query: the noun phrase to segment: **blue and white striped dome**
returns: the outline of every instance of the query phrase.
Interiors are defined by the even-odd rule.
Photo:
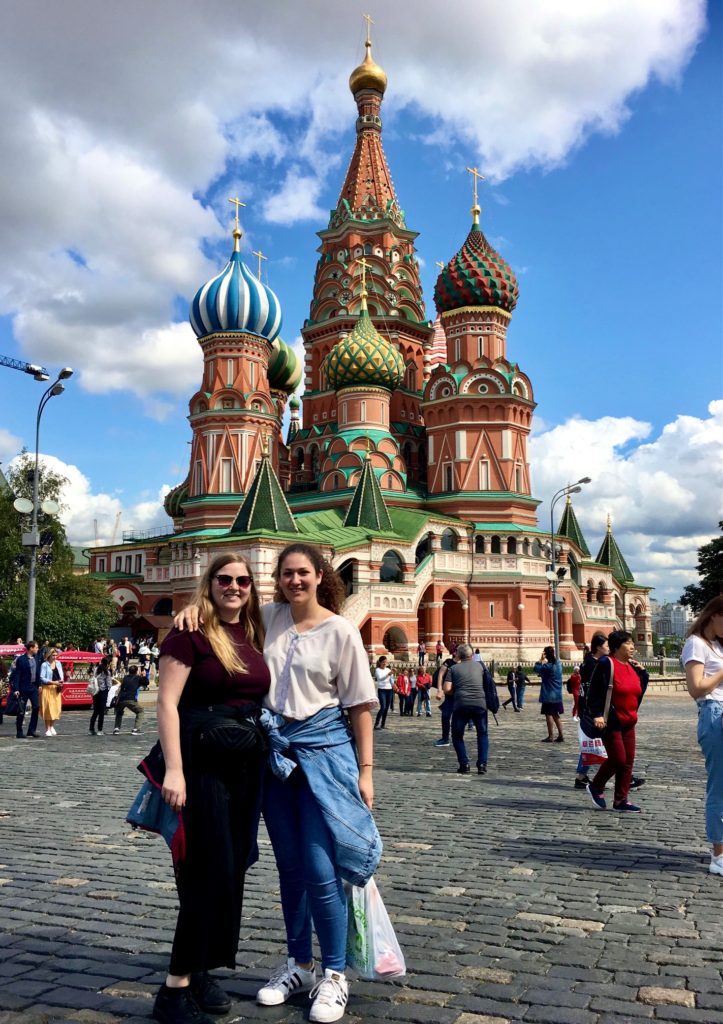
[[[282,326],[282,315],[279,301],[274,292],[255,277],[242,260],[240,252],[234,250],[226,267],[215,277],[201,287],[192,302],[190,314],[190,323],[197,337],[202,337],[215,332],[244,331],[263,336],[271,342],[276,338]]]

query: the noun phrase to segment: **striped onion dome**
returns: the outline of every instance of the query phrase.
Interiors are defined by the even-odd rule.
[[[289,393],[294,391],[300,382],[303,374],[302,362],[292,348],[279,337],[272,342],[268,371],[268,380],[271,388]]]
[[[401,384],[404,374],[404,361],[400,353],[393,344],[381,336],[372,323],[364,302],[357,322],[351,332],[339,340],[323,361],[322,370],[329,387],[338,390],[346,387],[375,386],[393,390]]]
[[[238,250],[240,231],[235,241],[235,249],[223,270],[199,289],[191,305],[190,322],[198,338],[217,332],[242,331],[262,336],[271,342],[275,339],[281,329],[282,315],[279,300],[273,291],[256,277],[244,263]]]
[[[434,299],[437,311],[442,313],[469,306],[494,306],[511,313],[515,306],[518,296],[518,284],[513,271],[489,243],[475,220],[467,238],[458,252],[441,272],[435,286]]]

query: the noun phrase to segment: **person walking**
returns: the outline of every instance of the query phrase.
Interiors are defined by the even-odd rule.
[[[418,687],[417,682],[417,667],[412,665],[409,671],[410,691],[408,701],[408,715],[413,716],[417,700]]]
[[[444,692],[444,684],[449,670],[455,663],[455,658],[448,658],[435,671],[434,684],[436,691],[436,700],[441,701],[440,709],[442,736],[433,744],[437,747],[448,747],[450,743],[451,722],[454,704],[451,693]]]
[[[40,667],[38,661],[38,644],[30,639],[25,645],[25,653],[18,656],[12,668],[10,675],[10,683],[19,702],[19,708],[16,718],[16,739],[22,739],[26,737],[37,738],[37,726],[39,714],[39,695]],[[23,734],[23,723],[28,701],[31,706],[31,715],[26,734]]]
[[[374,724],[374,729],[384,729],[391,704],[393,694],[392,669],[388,665],[386,656],[380,656],[377,661],[375,671],[375,677],[379,707]]]
[[[435,647],[435,653],[437,668],[441,665],[443,658],[444,648],[441,640],[437,640]]]
[[[410,713],[409,704],[411,692],[411,685],[409,676],[406,670],[402,667],[396,678],[393,689],[398,698],[399,710],[399,716],[408,716]]]
[[[554,647],[546,646],[543,651],[541,660],[535,664],[533,671],[541,677],[539,701],[541,705],[541,713],[545,716],[547,728],[547,735],[541,742],[553,742],[553,726],[558,730],[554,742],[564,743],[563,729],[560,716],[565,712],[562,697],[562,674],[560,662],[556,657]]]
[[[599,658],[591,677],[587,699],[587,711],[592,717],[596,728],[601,729],[607,757],[588,786],[589,797],[598,811],[607,809],[604,794],[606,784],[614,775],[615,781],[613,809],[622,812],[640,812],[640,807],[628,801],[635,756],[636,728],[639,707],[648,684],[648,674],[634,659],[635,647],[631,632],[616,630],[608,635],[609,655]],[[612,683],[611,697],[608,703],[608,715],[605,719],[606,698]]]
[[[517,710],[521,712],[524,708],[524,699],[527,686],[529,684],[529,680],[521,665],[518,665],[515,672],[515,678],[517,702]]]
[[[113,735],[118,735],[121,731],[122,720],[125,710],[131,711],[135,716],[134,725],[130,735],[136,736],[141,734],[140,727],[142,723],[144,712],[142,705],[138,702],[138,692],[140,681],[137,665],[131,665],[127,674],[122,680],[118,694],[115,709],[115,719]]]
[[[55,727],[56,722],[60,719],[62,711],[62,693],[64,682],[64,676],[62,664],[57,660],[57,652],[55,648],[51,648],[40,668],[39,710],[45,724],[46,732],[46,737],[55,737],[57,733]]]
[[[567,691],[572,695],[573,699],[572,717],[574,721],[579,720],[579,701],[581,686],[581,677],[579,668],[576,664],[567,682]]]
[[[211,1024],[209,1013],[225,1014],[232,1002],[210,971],[218,967],[235,968],[240,931],[245,873],[258,858],[257,833],[266,744],[259,727],[260,705],[270,686],[270,675],[262,655],[263,631],[257,594],[250,568],[241,555],[226,553],[213,558],[198,584],[195,599],[203,619],[203,632],[171,630],[161,646],[158,700],[159,742],[142,764],[145,774],[158,785],[167,804],[181,816],[185,838],[185,856],[176,853],[174,865],[179,902],[179,908],[167,977],[156,995],[152,1016],[162,1024]],[[139,675],[130,667],[135,686]]]
[[[698,741],[704,756],[707,776],[705,814],[707,838],[712,845],[709,873],[723,876],[723,641],[723,595],[708,602],[690,626],[681,656],[681,661],[685,670],[688,692],[698,704]]]
[[[105,657],[100,662],[93,677],[98,690],[92,695],[93,709],[89,725],[89,734],[103,736],[103,728],[109,689],[113,683],[113,678],[109,658]]]
[[[511,669],[510,670],[507,675],[507,685],[510,696],[506,701],[502,702],[502,707],[505,709],[511,703],[515,712],[518,712],[516,675],[515,670]]]
[[[418,665],[420,668],[424,668],[426,659],[426,644],[424,640],[421,640],[418,645]]]
[[[578,697],[578,712],[582,713],[585,708],[590,680],[599,658],[609,655],[607,636],[601,633],[595,633],[591,639],[590,648],[586,650],[580,670],[580,691]],[[574,784],[574,788],[587,790],[590,780],[583,759],[582,750],[579,755]]]
[[[470,721],[474,726],[477,736],[477,759],[476,764],[478,774],[486,774],[489,745],[488,737],[487,706],[485,697],[484,678],[485,667],[473,659],[474,649],[468,644],[461,644],[456,648],[460,661],[450,667],[444,685],[444,692],[453,698],[452,730],[452,741],[458,760],[457,774],[470,774],[470,765],[464,739],[464,732]]]

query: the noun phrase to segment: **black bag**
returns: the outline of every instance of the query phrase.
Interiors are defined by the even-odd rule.
[[[593,717],[588,709],[587,696],[583,707],[578,706],[578,710],[580,718],[580,727],[583,733],[590,739],[595,739],[601,737],[607,724],[611,705],[613,686],[614,672],[614,668],[612,660],[608,660],[610,673],[603,714],[605,725],[602,729],[595,726]]]
[[[496,685],[492,676],[487,668],[483,666],[483,681],[485,697],[485,701],[487,706],[487,710],[494,716],[499,710],[500,702]]]
[[[16,691],[10,691],[7,698],[4,714],[11,716],[16,716],[21,713],[24,708],[26,698],[22,698]]]
[[[196,750],[206,764],[222,767],[235,767],[252,757],[259,756],[267,750],[266,737],[254,719],[248,718],[225,718],[219,722],[202,725],[194,735]]]

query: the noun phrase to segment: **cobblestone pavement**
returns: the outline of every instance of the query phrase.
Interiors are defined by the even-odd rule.
[[[589,1024],[626,1021],[723,1022],[723,878],[708,875],[703,823],[704,771],[695,739],[695,709],[690,699],[650,698],[643,707],[637,770],[648,768],[649,780],[639,794],[643,815],[600,814],[572,784],[577,748],[571,730],[565,745],[541,745],[542,721],[534,704],[521,715],[500,712],[499,729],[492,723],[489,775],[456,776],[453,750],[434,748],[440,718],[394,718],[377,738],[377,815],[386,851],[377,879],[408,958],[408,977],[393,983],[353,983],[348,1018],[452,1024],[501,1024],[514,1021]],[[130,737],[130,720],[120,737],[89,738],[85,712],[65,713],[56,740],[14,741],[12,722],[0,727],[0,1024],[71,1021],[99,1024],[147,1020],[154,992],[164,975],[175,916],[175,897],[169,856],[161,839],[130,830],[123,818],[141,779],[134,767],[155,737],[152,710],[143,737]],[[269,843],[262,832],[261,861],[249,875],[237,971],[226,983],[236,1000],[224,1022],[262,1019],[273,1024],[306,1020],[308,999],[262,1010],[253,1001],[255,990],[284,952],[277,883]]]

